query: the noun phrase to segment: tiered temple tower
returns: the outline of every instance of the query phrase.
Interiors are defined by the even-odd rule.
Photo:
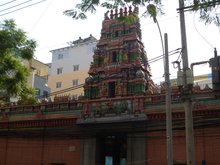
[[[108,12],[105,14],[105,18],[102,24],[101,36],[99,41],[97,45],[97,49],[94,51],[93,60],[90,67],[89,72],[89,77],[85,81],[84,92],[85,90],[85,97],[89,99],[108,98],[127,96],[139,95],[143,95],[149,92],[151,93],[153,89],[153,83],[151,79],[150,67],[148,61],[142,40],[140,25],[138,17],[138,8],[134,8],[134,11],[130,6],[128,10],[126,7],[123,9]],[[134,21],[127,23],[120,18],[127,18],[131,17],[136,18]]]

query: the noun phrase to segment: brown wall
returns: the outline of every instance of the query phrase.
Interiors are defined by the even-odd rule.
[[[80,144],[79,140],[72,140],[68,139],[60,140],[45,140],[43,141],[41,137],[40,139],[42,140],[32,139],[27,139],[5,138],[1,138],[0,141],[0,164],[3,165],[41,165],[42,162],[44,165],[48,165],[52,163],[63,163],[66,165],[79,165],[80,163]]]
[[[196,164],[198,165],[202,165],[202,160],[205,160],[207,165],[219,165],[220,163],[220,158],[219,160],[220,152],[220,128],[216,127],[217,128],[206,128],[196,129],[194,133],[195,135],[195,144]],[[147,165],[166,165],[166,132],[164,131],[160,131],[156,132],[151,132],[147,133],[147,159]],[[178,130],[180,131],[173,131],[173,154],[174,162],[176,162],[182,165],[182,164],[186,163],[185,131],[183,130],[184,131]]]
[[[44,165],[48,165],[52,163],[65,163],[65,165],[80,165],[80,140],[69,139],[48,139],[42,140],[42,137],[38,139],[16,138],[12,138],[0,137],[0,165],[40,165],[42,161]],[[202,165],[202,160],[206,160],[206,165],[219,165],[220,163],[219,154],[220,156],[220,128],[216,127],[217,128],[201,128],[195,130],[196,158],[196,165]],[[146,165],[166,165],[166,131],[158,131],[156,132],[150,132],[146,133],[146,161]],[[174,161],[178,162],[182,165],[186,162],[185,139],[185,130],[174,130],[173,133],[173,153]]]

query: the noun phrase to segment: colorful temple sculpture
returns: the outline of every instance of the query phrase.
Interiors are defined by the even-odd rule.
[[[99,113],[104,114],[111,109],[118,113],[122,113],[125,109],[131,112],[132,110],[127,107],[133,105],[133,112],[143,110],[143,99],[134,99],[133,96],[145,96],[152,93],[156,89],[151,77],[151,72],[146,53],[144,49],[138,15],[138,7],[133,10],[130,6],[128,10],[126,7],[123,9],[117,10],[106,13],[102,25],[101,36],[96,49],[94,52],[93,59],[89,71],[89,77],[86,78],[84,88],[84,92],[85,98],[91,101],[101,99],[101,102],[97,103],[88,102],[87,104],[84,104],[83,111],[84,116],[86,116]],[[130,16],[136,18],[131,22],[126,22],[122,19]],[[106,103],[103,99],[109,100]]]
[[[94,54],[93,59],[89,72],[89,76],[86,80],[84,88],[85,92],[85,97],[89,99],[111,98],[118,97],[140,95],[144,95],[152,91],[153,83],[151,79],[151,73],[150,68],[142,40],[140,25],[138,17],[138,8],[135,8],[132,12],[131,6],[127,12],[127,8],[118,10],[116,9],[114,14],[112,10],[110,15],[106,14],[105,19],[102,24],[101,36]],[[119,20],[120,17],[124,17],[131,14],[136,16],[137,19],[131,23],[127,23]]]
[[[84,90],[85,94],[77,99],[70,99],[68,95],[60,96],[56,96],[53,101],[45,101],[35,105],[22,105],[0,106],[0,165],[95,165],[166,165],[166,146],[167,142],[166,125],[166,108],[165,89],[163,85],[159,92],[151,79],[150,68],[141,38],[141,33],[140,24],[138,18],[138,8],[131,9],[131,7],[108,12],[105,15],[104,20],[102,25],[101,36],[94,54],[89,71],[89,77],[85,78]],[[194,86],[190,95],[192,105],[196,158],[196,165],[219,165],[220,145],[220,106],[219,77],[215,77],[214,82],[215,88],[212,89],[208,86],[202,89],[197,85]],[[173,141],[173,165],[186,165],[187,160],[185,130],[185,116],[182,93],[177,86],[171,88],[171,98]],[[212,68],[215,73],[213,75],[219,76],[219,63],[215,62],[220,59],[216,54],[215,58],[211,59]],[[121,18],[128,18],[135,17],[135,21],[129,23],[123,22]]]

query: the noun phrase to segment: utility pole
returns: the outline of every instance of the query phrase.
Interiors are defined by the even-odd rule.
[[[173,149],[172,126],[172,120],[171,103],[171,93],[170,84],[169,69],[168,46],[168,37],[166,32],[164,35],[164,40],[165,50],[164,71],[166,92],[166,128],[167,152],[167,165],[173,165]]]
[[[183,63],[182,84],[183,88],[182,93],[182,98],[184,102],[185,118],[185,124],[186,144],[186,149],[187,161],[187,165],[195,165],[195,155],[194,136],[193,124],[192,107],[190,95],[192,90],[193,81],[192,78],[192,73],[188,65],[187,43],[186,38],[185,19],[184,12],[184,0],[179,0],[179,4],[180,24],[181,32],[182,52],[182,59]]]
[[[158,28],[161,40],[162,52],[163,52],[164,64],[164,72],[165,80],[166,98],[166,138],[167,144],[166,148],[167,150],[166,154],[167,158],[167,165],[173,165],[173,152],[172,127],[172,121],[171,102],[171,94],[170,85],[169,70],[169,66],[168,41],[168,37],[166,33],[164,35],[164,39],[165,47],[164,47],[162,34],[160,28],[160,27],[155,14],[156,12],[156,7],[153,5],[148,5],[147,8],[148,11],[151,15],[153,17],[154,23],[156,23]]]

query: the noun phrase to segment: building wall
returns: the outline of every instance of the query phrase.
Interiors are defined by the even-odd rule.
[[[219,139],[220,135],[219,134],[220,128],[215,127],[217,128],[207,128],[195,129],[194,133],[195,137],[195,145],[196,165],[202,165],[202,161],[204,161],[205,160],[207,165],[219,165],[220,163],[219,157],[220,153],[220,143]],[[157,132],[150,132],[146,134],[147,138],[146,153],[147,153],[146,157],[147,165],[166,165],[166,132],[164,131],[159,131]],[[175,163],[179,165],[179,164],[183,165],[186,161],[186,149],[185,134],[185,130],[176,130],[174,131],[173,132],[173,158]]]
[[[51,93],[52,95],[54,91],[55,92],[72,87],[73,87],[72,82],[72,80],[77,79],[79,85],[84,83],[85,81],[85,77],[89,76],[88,75],[87,73],[88,71],[89,70],[84,70],[82,71],[72,72],[64,74],[54,75],[49,76],[48,82],[49,86],[51,89]],[[72,90],[68,90],[67,92],[62,93],[62,95],[68,95],[72,96],[76,95],[80,96],[79,95],[83,94],[83,88],[79,88],[79,89]],[[56,85],[57,82],[61,82],[62,83],[61,88],[57,88]]]
[[[48,84],[51,89],[51,93],[61,90],[69,88],[73,86],[72,81],[73,80],[78,80],[78,85],[82,84],[85,82],[85,78],[89,76],[88,75],[87,73],[90,67],[93,57],[93,52],[96,46],[97,40],[93,37],[90,34],[89,40],[83,40],[83,42],[78,43],[71,46],[54,50],[50,51],[52,52],[52,61],[50,70],[50,74],[48,80]],[[68,94],[71,95],[76,95],[78,96],[84,93],[83,88],[80,88],[80,89],[69,91],[65,93],[62,93],[62,95]],[[61,82],[61,86],[60,88],[56,88],[57,82]],[[75,66],[78,65],[79,69],[74,71],[74,66]],[[61,68],[62,72],[58,74],[58,69]]]
[[[73,66],[76,65],[80,65],[80,69],[84,70],[89,68],[92,61],[93,49],[94,51],[95,45],[97,43],[90,43],[86,44],[81,44],[76,46],[72,46],[65,48],[60,49],[52,51],[52,60],[51,71],[50,75],[56,75],[57,73],[57,68],[63,68],[63,74],[68,73],[73,71]],[[63,54],[63,58],[59,59],[58,58],[59,55]]]
[[[41,62],[35,59],[30,60],[32,61],[24,60],[23,59],[22,64],[28,68],[29,70],[30,68],[30,74],[28,78],[28,85],[32,87],[34,87],[35,75],[43,77],[46,79],[47,79],[48,71],[49,71],[49,67],[48,65]]]
[[[29,138],[11,138],[5,136],[1,136],[0,141],[0,165],[21,165],[19,164],[27,165],[38,165],[42,163],[45,165],[49,165],[52,163],[63,163],[66,165],[80,165],[80,161],[92,161],[83,157],[80,153],[82,154],[82,145],[84,146],[84,150],[90,146],[85,146],[85,143],[81,143],[84,139],[77,138],[65,136],[67,137],[64,139],[56,139],[52,138],[48,139],[42,137],[27,139]],[[201,128],[195,130],[195,141],[196,165],[202,165],[202,161],[205,160],[207,165],[219,165],[220,163],[219,157],[220,153],[220,144],[219,137],[220,127],[213,127],[211,128]],[[149,165],[166,165],[166,131],[161,131],[151,132],[145,132],[146,148],[146,158],[137,159],[139,163]],[[185,139],[185,130],[174,130],[173,133],[173,151],[174,165],[182,165],[186,162]],[[140,145],[134,145],[131,151],[136,152],[140,149]],[[134,163],[134,158],[128,158],[128,160]],[[143,139],[145,136],[137,136]],[[89,154],[90,149],[85,153]]]
[[[199,85],[201,89],[203,89],[207,86],[210,88],[212,88],[212,75],[211,73],[209,74],[204,74],[196,76],[194,76],[194,86],[197,85]],[[171,79],[170,82],[171,82],[171,86],[177,86],[177,79]],[[163,83],[162,81],[161,84]]]
[[[31,63],[31,68],[35,69],[37,71],[35,73],[40,76],[47,76],[48,74],[48,69],[49,69],[48,65],[41,62],[35,59],[32,59],[30,63]]]
[[[208,85],[209,88],[212,88],[212,74],[202,74],[204,75],[199,75],[194,77],[194,83],[195,85],[199,85],[201,89],[203,89]]]
[[[42,165],[51,165],[56,163],[60,163],[64,165],[80,165],[80,142],[79,140],[67,139],[63,140],[47,139],[40,138],[36,139],[28,139],[22,138],[24,139],[16,138],[10,138],[4,137],[6,138],[0,138],[0,164],[3,165]]]
[[[41,76],[35,75],[34,84],[34,88],[35,88],[37,92],[37,97],[40,99],[44,99],[42,98],[47,97],[50,92],[50,88],[48,86],[47,77],[43,77]]]

